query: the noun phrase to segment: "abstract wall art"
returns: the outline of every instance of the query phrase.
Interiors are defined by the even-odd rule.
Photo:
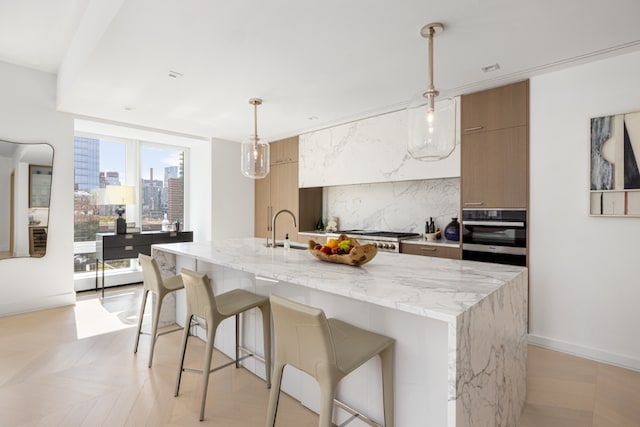
[[[599,117],[591,119],[591,165],[590,188],[590,216],[619,216],[640,217],[640,112],[630,113]]]

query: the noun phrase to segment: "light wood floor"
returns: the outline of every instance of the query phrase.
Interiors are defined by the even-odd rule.
[[[76,306],[0,318],[0,427],[63,426],[204,426],[245,427],[264,426],[268,394],[264,381],[243,369],[227,368],[212,374],[209,385],[205,421],[198,421],[200,375],[184,373],[180,397],[173,397],[180,333],[164,335],[157,342],[153,368],[147,368],[149,336],[143,336],[137,356],[132,353],[140,298],[140,286],[109,289],[103,301],[92,292],[79,294]],[[528,368],[528,402],[518,427],[640,427],[640,373],[626,370],[539,348],[530,346]],[[296,427],[317,426],[317,416],[283,393],[278,414],[278,427]],[[205,344],[191,338],[186,366],[200,369]],[[228,360],[218,352],[213,360],[216,365]],[[147,329],[151,319],[145,319]]]

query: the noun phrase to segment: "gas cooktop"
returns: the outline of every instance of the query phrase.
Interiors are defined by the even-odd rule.
[[[342,230],[335,232],[337,233],[351,235],[367,236],[376,237],[398,238],[398,239],[418,237],[421,235],[417,233],[403,232],[380,231],[372,230],[364,230],[356,229],[354,230]]]
[[[417,233],[403,232],[380,231],[374,230],[364,230],[357,229],[353,230],[342,230],[335,232],[339,234],[344,234],[352,236],[357,236],[358,241],[362,244],[375,244],[380,251],[399,253],[399,243],[401,240],[419,237],[421,235]]]

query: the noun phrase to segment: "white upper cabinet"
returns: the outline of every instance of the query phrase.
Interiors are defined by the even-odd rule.
[[[454,151],[448,158],[433,162],[419,161],[411,158],[407,151],[407,110],[399,111],[301,135],[299,139],[299,188],[428,179],[460,177],[460,156],[459,133],[457,130],[457,143]]]

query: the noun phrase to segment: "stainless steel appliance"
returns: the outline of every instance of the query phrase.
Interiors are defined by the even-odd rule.
[[[462,259],[523,266],[526,266],[527,225],[525,209],[462,209]]]
[[[379,251],[388,252],[399,253],[400,245],[399,243],[401,240],[415,238],[421,235],[417,233],[380,231],[370,230],[343,230],[327,236],[329,237],[336,237],[340,234],[344,234],[357,239],[360,244],[375,244]]]

